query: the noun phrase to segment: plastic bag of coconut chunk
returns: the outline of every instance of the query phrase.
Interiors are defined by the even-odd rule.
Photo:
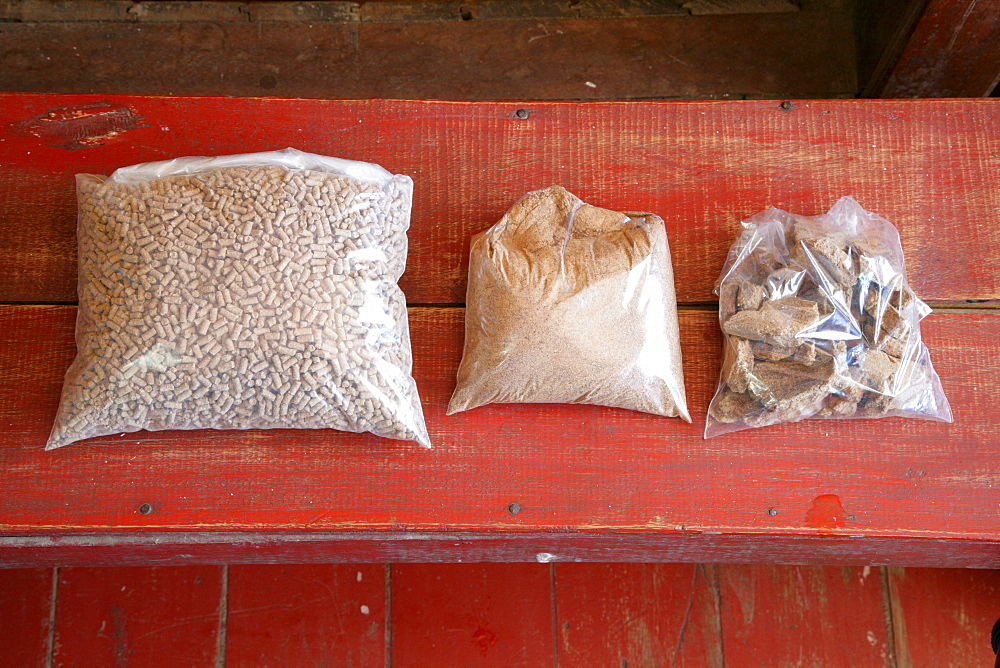
[[[931,311],[908,286],[899,235],[892,223],[863,209],[853,198],[844,197],[828,213],[810,218],[773,208],[745,220],[742,234],[732,247],[716,288],[725,345],[723,367],[716,393],[710,404],[705,436],[811,418],[874,418],[901,416],[952,422],[952,412],[920,333],[920,321]]]

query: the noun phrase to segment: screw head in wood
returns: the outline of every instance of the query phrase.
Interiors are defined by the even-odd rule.
[[[521,510],[521,505],[515,502],[510,504],[509,504],[507,508],[509,513],[513,515],[518,514]]]
[[[772,517],[777,515],[778,513],[777,509],[773,508],[768,508],[767,513],[768,515]]]
[[[514,115],[518,119],[523,120],[529,118],[530,112],[526,109],[523,108],[516,110]]]
[[[148,503],[144,503],[139,506],[139,512],[144,515],[147,515],[151,513],[153,509],[152,505]]]

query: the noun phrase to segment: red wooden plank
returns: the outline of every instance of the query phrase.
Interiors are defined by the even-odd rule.
[[[881,97],[981,97],[990,95],[1000,80],[1000,6],[995,2],[982,2],[978,0],[930,0],[893,69],[881,93]]]
[[[386,647],[386,566],[321,564],[317,565],[283,565],[233,566],[229,568],[226,649],[226,664],[232,666],[317,666],[334,662],[338,665],[371,666],[384,664]]]
[[[829,566],[799,566],[728,565],[718,567],[723,639],[727,666],[791,665],[802,666],[893,666],[892,644],[888,636],[882,577],[879,569]]]
[[[721,346],[714,312],[681,311],[681,336],[693,424],[628,411],[589,406],[495,405],[447,418],[444,414],[461,351],[461,309],[415,309],[410,312],[416,377],[435,448],[425,452],[408,443],[322,430],[162,432],[98,438],[51,452],[42,449],[56,405],[62,373],[72,355],[73,307],[1,307],[0,353],[5,381],[0,396],[0,464],[5,472],[0,479],[0,532],[25,535],[65,532],[184,530],[193,531],[372,530],[526,532],[559,529],[657,534],[688,530],[775,535],[851,535],[999,540],[995,514],[1000,495],[994,466],[1000,447],[992,417],[1000,395],[989,360],[1000,358],[1000,318],[984,314],[934,314],[925,321],[924,335],[956,413],[954,425],[903,419],[801,422],[703,441],[704,411],[715,385]],[[816,498],[836,494],[848,515],[842,527],[824,527],[808,520]],[[523,509],[515,516],[507,508],[516,501]],[[152,504],[148,515],[137,511],[142,503]]]
[[[889,575],[894,631],[900,665],[927,666],[992,666],[995,658],[990,645],[991,628],[1000,616],[1000,570],[901,569],[890,568]]]
[[[45,568],[0,570],[0,665],[26,667],[48,665],[50,642],[50,622],[53,605],[53,570]]]
[[[553,665],[555,660],[551,578],[551,566],[537,564],[470,564],[458,565],[405,564],[392,566],[391,664],[403,666],[538,666]]]
[[[167,658],[176,665],[195,666],[214,666],[217,658],[222,598],[222,568],[214,566],[188,566],[184,567],[94,568],[68,568],[60,570],[53,665],[161,665]]]
[[[706,532],[701,529],[663,530],[653,533],[579,531],[565,528],[536,532],[478,533],[443,531],[293,532],[152,532],[141,534],[60,535],[54,536],[0,537],[0,565],[13,568],[40,565],[113,565],[263,563],[328,563],[332,561],[353,563],[506,562],[685,562],[814,564],[936,566],[955,568],[1000,568],[1000,554],[995,541],[866,536],[782,535]]]
[[[714,566],[665,564],[583,564],[561,563],[555,566],[555,583],[560,666],[723,666],[720,619],[716,595]]]
[[[435,304],[464,302],[469,236],[492,225],[524,191],[559,183],[590,202],[617,210],[651,210],[666,219],[672,247],[680,302],[713,302],[712,287],[741,219],[772,205],[807,214],[822,212],[847,193],[899,226],[914,289],[930,301],[1000,300],[1000,189],[993,160],[1000,151],[1000,137],[996,131],[1000,101],[830,101],[794,103],[787,111],[775,101],[660,103],[468,103],[0,94],[0,141],[4,155],[0,178],[0,301],[75,302],[74,172],[109,173],[118,166],[188,154],[224,154],[295,146],[305,150],[376,162],[415,179],[410,262],[401,284],[412,304]],[[514,116],[518,107],[530,112],[525,120]]]

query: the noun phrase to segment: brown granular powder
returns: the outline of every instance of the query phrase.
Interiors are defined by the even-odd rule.
[[[554,186],[524,195],[493,228],[473,238],[470,262],[465,347],[456,389],[447,412],[451,414],[490,403],[588,403],[629,409],[690,420],[685,400],[672,270],[664,223],[659,217],[646,213],[620,213],[588,205],[562,187]]]

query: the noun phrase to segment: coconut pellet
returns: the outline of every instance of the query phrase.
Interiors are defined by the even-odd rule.
[[[90,175],[78,176],[79,306],[77,329],[78,356],[68,372],[48,449],[93,436],[141,430],[220,428],[330,428],[429,443],[411,367],[405,299],[396,282],[404,269],[412,181],[399,175],[377,182],[319,170],[260,165],[223,167],[189,175],[168,176],[132,184]]]

